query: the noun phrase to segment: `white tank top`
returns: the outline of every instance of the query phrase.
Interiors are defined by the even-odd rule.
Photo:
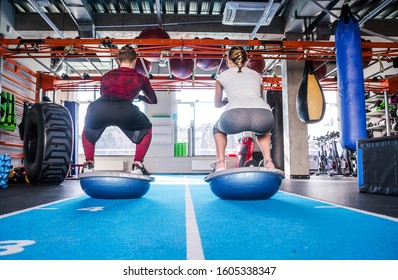
[[[222,72],[217,78],[223,87],[225,92],[228,99],[228,103],[226,106],[225,110],[229,110],[235,108],[260,108],[271,109],[269,105],[261,96],[261,92],[262,80],[260,74],[254,70],[246,67],[242,67],[242,73],[238,73],[238,67],[233,67]]]

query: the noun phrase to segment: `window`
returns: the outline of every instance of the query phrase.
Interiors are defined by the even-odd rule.
[[[309,155],[311,159],[318,154],[319,147],[318,143],[315,139],[321,136],[325,136],[328,132],[339,131],[338,122],[337,115],[338,117],[337,94],[338,93],[329,91],[324,93],[326,103],[325,112],[323,119],[319,122],[314,124],[308,124],[308,135]],[[340,144],[341,143],[337,142],[338,150],[341,150]]]
[[[337,101],[337,92],[324,92],[325,99],[326,103],[325,112],[323,119],[319,122],[314,124],[308,124],[308,133],[311,138],[326,135],[327,132],[338,131],[338,125],[337,118],[338,114]]]
[[[176,103],[175,142],[189,142],[191,138],[193,156],[213,156],[216,154],[215,143],[213,137],[213,127],[216,122],[224,110],[224,108],[215,108],[214,103],[214,90],[182,90],[176,93]],[[95,155],[135,155],[135,146],[124,134],[118,127],[108,127],[96,144]],[[81,91],[77,94],[79,104],[79,154],[84,154],[81,138],[84,125],[84,120],[88,105],[94,100],[100,96],[98,92]],[[236,154],[238,141],[242,134],[228,135],[226,154]],[[141,111],[145,112],[145,104],[142,102],[135,102]]]
[[[177,142],[189,142],[188,136],[190,131],[192,132],[192,139],[193,155],[199,156],[212,155],[216,155],[215,144],[213,137],[213,127],[216,122],[224,110],[224,108],[216,108],[214,105],[214,90],[182,90],[176,94],[177,110]],[[228,135],[226,154],[236,153],[237,140],[241,135]]]

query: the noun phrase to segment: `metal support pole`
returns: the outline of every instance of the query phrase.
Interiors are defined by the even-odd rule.
[[[385,108],[385,112],[386,124],[387,136],[390,136],[391,134],[390,122],[389,111],[389,104],[388,95],[387,91],[384,91],[384,96]]]
[[[56,103],[56,91],[57,90],[53,89],[52,96],[52,102],[55,103]]]
[[[151,77],[150,76],[150,74],[145,64],[145,62],[143,58],[139,58],[141,62],[143,68],[147,78]]]
[[[250,35],[249,38],[249,40],[252,40],[255,36],[257,32],[263,23],[267,16],[271,8],[274,1],[272,0],[270,1],[269,2],[267,8],[264,10],[263,14],[257,23],[254,29]]]
[[[192,131],[192,127],[189,127],[187,130],[188,147],[188,157],[192,157],[193,155],[193,144],[192,146],[193,142]]]
[[[155,1],[156,5],[156,11],[157,17],[159,28],[162,28],[163,30],[163,23],[161,11],[161,7],[160,0],[157,0]]]
[[[60,38],[64,39],[65,38],[61,31],[55,26],[55,25],[47,16],[40,8],[37,4],[36,1],[32,0],[28,0],[29,3],[36,11],[46,22],[60,37]]]
[[[395,0],[386,0],[377,7],[364,16],[358,23],[361,27],[363,26],[365,22],[372,18],[380,12],[381,10]]]

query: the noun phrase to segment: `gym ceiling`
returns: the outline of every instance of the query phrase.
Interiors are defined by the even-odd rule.
[[[6,29],[11,32],[0,37],[0,55],[19,61],[34,71],[48,72],[60,81],[66,73],[70,84],[70,80],[98,80],[102,74],[117,66],[117,48],[129,42],[137,47],[140,58],[147,58],[152,61],[149,68],[144,66],[145,73],[162,87],[173,85],[172,76],[165,60],[178,57],[186,59],[209,58],[225,58],[225,50],[232,45],[246,45],[253,61],[265,59],[265,68],[262,73],[266,84],[277,85],[280,81],[280,59],[311,59],[320,62],[327,70],[323,80],[325,86],[333,81],[336,75],[334,48],[334,33],[342,5],[347,1],[359,22],[363,40],[363,54],[370,62],[364,70],[365,79],[385,79],[397,73],[392,60],[398,56],[398,0],[362,0],[340,1],[295,0],[241,1],[251,5],[266,3],[276,8],[274,14],[266,19],[267,24],[262,24],[263,14],[257,19],[253,13],[250,24],[247,18],[240,22],[227,23],[224,14],[231,1],[221,0],[141,0],[135,1],[118,0],[5,0],[14,12],[10,17],[14,25]],[[179,86],[188,85],[198,87],[210,85],[218,69],[206,70],[195,67],[194,75],[186,79],[177,79]],[[167,40],[139,38],[142,31],[151,28],[163,28],[171,38]],[[289,38],[290,34],[295,34],[294,40]],[[54,66],[54,59],[61,62]],[[2,0],[2,11],[5,4]]]

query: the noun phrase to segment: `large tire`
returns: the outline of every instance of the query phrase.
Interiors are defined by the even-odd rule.
[[[52,103],[40,102],[42,103],[35,103],[28,111],[24,136],[24,146],[23,150],[24,156],[24,165],[29,182],[35,185],[57,185],[63,183],[68,174],[70,166],[73,147],[73,126],[71,116],[68,110],[63,106]]]

